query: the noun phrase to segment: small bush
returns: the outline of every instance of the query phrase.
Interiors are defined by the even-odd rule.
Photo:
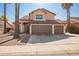
[[[71,25],[70,28],[69,32],[71,33],[78,34],[79,34],[79,31],[77,30],[79,30],[76,25]]]

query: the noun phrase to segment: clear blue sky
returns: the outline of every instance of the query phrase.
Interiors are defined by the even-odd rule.
[[[40,8],[44,8],[50,11],[51,11],[56,14],[56,17],[54,18],[62,20],[66,20],[66,10],[63,10],[63,7],[62,9],[61,4],[55,3],[28,3],[24,4],[26,3],[21,3],[20,6],[20,18],[23,16],[28,15],[30,11],[31,12],[33,10]],[[7,11],[6,9],[7,13],[7,17],[9,22],[13,22],[15,19],[15,4],[11,3],[13,4],[7,4]],[[73,4],[73,8],[72,6],[70,10],[71,12],[71,16],[74,17],[79,17],[79,4],[78,3],[74,3],[76,4]],[[4,7],[3,3],[0,3],[0,16],[3,15],[4,15]]]

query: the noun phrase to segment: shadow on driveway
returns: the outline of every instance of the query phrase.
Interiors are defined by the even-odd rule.
[[[65,40],[69,38],[70,37],[75,37],[77,36],[69,35],[32,35],[29,39],[28,43],[34,44],[37,43],[45,43],[55,41],[61,40]]]
[[[26,34],[22,34],[21,33],[20,38],[17,39],[17,41],[20,41],[20,43],[26,43],[24,44],[29,43],[33,44],[38,43],[45,43],[55,41],[61,40],[65,40],[69,38],[70,37],[77,37],[73,35],[32,35]],[[10,38],[10,39],[5,40],[7,39],[4,40],[6,41],[0,42],[0,45],[6,43],[7,42],[11,43],[9,42],[15,39]],[[4,38],[8,36],[12,36],[14,34],[11,34],[4,36]],[[1,36],[0,38],[2,38]],[[16,41],[16,39],[14,40]]]
[[[25,34],[20,38],[20,42],[23,43],[27,43],[30,37],[30,35],[29,34]]]
[[[45,43],[55,41],[61,40],[65,40],[69,38],[70,37],[77,37],[73,35],[64,34],[58,35],[33,35],[25,34],[20,38],[20,42],[23,43],[29,43],[33,44],[38,43]]]

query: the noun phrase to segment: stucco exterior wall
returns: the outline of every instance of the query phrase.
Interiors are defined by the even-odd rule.
[[[30,18],[31,20],[35,20],[36,15],[43,15],[45,20],[54,20],[55,19],[55,15],[54,14],[49,12],[45,12],[41,10],[37,10],[37,11],[30,13]]]
[[[46,16],[46,20],[55,20],[55,15],[49,12],[47,12]]]

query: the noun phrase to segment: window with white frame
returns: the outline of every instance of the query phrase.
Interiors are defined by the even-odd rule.
[[[44,20],[44,16],[42,15],[36,15],[36,21],[43,21]]]

